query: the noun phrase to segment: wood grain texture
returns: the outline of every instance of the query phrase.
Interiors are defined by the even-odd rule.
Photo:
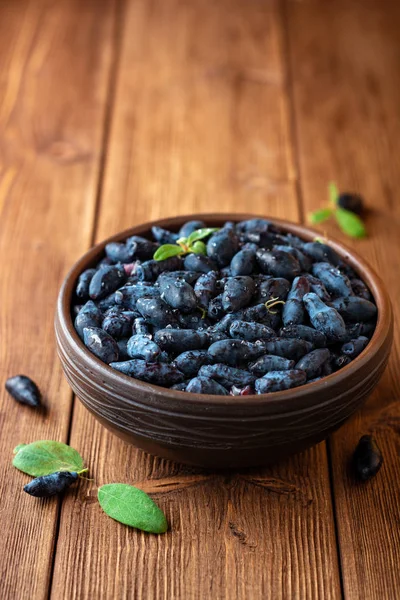
[[[67,496],[62,509],[52,591],[52,598],[221,599],[338,598],[340,594],[337,558],[325,444],[272,468],[238,473],[211,473],[150,457],[113,437],[92,418],[80,404],[76,402],[70,444],[81,449],[96,481]],[[205,210],[246,210],[299,220],[296,192],[296,175],[292,155],[281,23],[277,2],[222,1],[218,3],[132,0],[124,17],[124,34],[118,74],[97,234],[97,240],[136,223],[161,216]],[[107,518],[96,501],[96,485],[115,481],[136,483],[152,493],[166,513],[171,527],[167,534],[157,537],[129,529]]]
[[[368,207],[366,222],[370,236],[365,240],[349,243],[373,265],[386,282],[391,293],[396,322],[400,319],[398,264],[400,216],[399,190],[400,118],[398,107],[400,84],[400,61],[398,37],[400,26],[400,8],[399,3],[368,1],[320,3],[317,10],[312,3],[287,2],[288,35],[294,91],[294,107],[302,192],[306,212],[320,207],[326,196],[326,182],[334,178],[342,190],[356,190],[364,196]],[[398,401],[400,391],[398,370],[400,345],[399,331],[395,329],[395,342],[387,372],[363,410],[332,437],[331,446],[336,511],[345,594],[347,598],[389,599],[397,597],[400,584],[400,455],[400,405]],[[384,455],[384,466],[375,480],[363,485],[355,485],[348,467],[349,458],[360,436],[371,432],[376,438]],[[326,225],[327,234],[343,238],[334,225]]]
[[[48,438],[67,440],[72,395],[62,375],[53,340],[53,317],[58,288],[67,268],[90,244],[94,214],[101,143],[110,61],[113,2],[105,2],[101,13],[95,0],[81,4],[78,0],[53,2],[38,0],[32,1],[0,2],[0,252],[2,262],[0,284],[0,367],[2,384],[0,398],[0,503],[1,539],[0,598],[47,598],[58,512],[58,501],[40,502],[24,494],[21,487],[30,479],[11,466],[12,450],[18,443]],[[36,411],[15,403],[4,390],[5,378],[22,372],[34,377],[43,392],[45,409]]]

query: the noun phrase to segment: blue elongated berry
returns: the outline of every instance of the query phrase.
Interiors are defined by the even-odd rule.
[[[306,313],[303,301],[304,295],[310,291],[310,284],[308,279],[303,276],[295,278],[293,282],[282,311],[282,321],[285,326],[292,324],[303,324],[306,318]]]
[[[331,296],[328,292],[324,284],[317,278],[308,273],[304,276],[306,276],[310,283],[310,291],[317,294],[323,302],[331,302]]]
[[[8,393],[19,403],[28,405],[32,407],[38,407],[41,402],[41,394],[37,385],[32,379],[24,375],[17,375],[7,379],[5,387]]]
[[[184,382],[185,376],[175,365],[162,362],[150,362],[140,359],[134,359],[122,362],[114,362],[110,364],[112,368],[128,376],[154,384],[168,387],[174,384]]]
[[[290,389],[302,385],[306,382],[307,377],[305,372],[300,370],[294,369],[295,370],[275,371],[271,371],[269,372],[261,378],[255,381],[255,389],[258,394],[268,393]]]
[[[102,323],[102,329],[112,336],[116,340],[127,337],[131,334],[132,329],[133,317],[134,313],[130,311],[122,312],[108,314],[104,319]]]
[[[260,342],[253,343],[242,340],[225,339],[214,343],[209,347],[208,352],[212,360],[215,362],[223,363],[228,365],[235,366],[242,362],[253,360],[265,353],[265,344]]]
[[[166,230],[158,226],[152,226],[152,233],[155,240],[161,244],[175,244],[179,238],[179,234]]]
[[[183,329],[204,329],[211,325],[211,322],[205,314],[199,309],[198,309],[191,313],[178,313],[177,318],[178,316],[179,326]]]
[[[215,331],[221,331],[225,332],[229,331],[230,325],[236,320],[242,320],[250,322],[255,321],[260,323],[264,323],[265,321],[269,321],[270,317],[267,309],[265,304],[257,304],[257,305],[245,308],[241,310],[234,313],[228,314],[222,317],[220,321],[213,326]]]
[[[185,380],[185,381],[170,386],[170,389],[178,391],[185,391],[188,384],[189,380]]]
[[[179,238],[185,237],[186,239],[193,232],[207,227],[205,223],[203,221],[197,220],[192,220],[183,224],[180,229],[178,233]]]
[[[168,325],[173,325],[177,323],[177,319],[171,308],[160,298],[139,298],[136,303],[136,307],[139,312],[144,318],[146,322],[157,327],[165,327]]]
[[[143,317],[138,317],[134,319],[132,329],[133,334],[148,335],[150,334],[150,326],[148,325]]]
[[[191,285],[185,281],[177,279],[175,280],[167,278],[163,278],[160,283],[161,298],[174,309],[178,309],[180,312],[189,313],[196,309],[197,303],[197,299]]]
[[[301,249],[303,253],[307,254],[309,256],[316,262],[326,262],[330,263],[335,266],[341,266],[342,261],[339,255],[329,245],[318,242],[309,242],[305,243]]]
[[[137,266],[136,270],[136,274],[140,281],[154,281],[158,278],[160,274],[166,271],[173,271],[180,270],[182,265],[182,259],[178,256],[174,256],[168,258],[164,260],[157,261],[153,259],[144,262]]]
[[[330,294],[336,297],[341,296],[349,297],[353,295],[353,292],[349,278],[338,269],[334,267],[329,263],[325,262],[321,262],[319,263],[314,263],[312,270],[312,274],[319,279],[323,283]]]
[[[222,304],[224,311],[230,313],[235,312],[246,306],[251,302],[255,289],[255,284],[253,279],[248,276],[239,276],[235,277],[232,277],[228,279],[224,287],[224,291],[222,297]]]
[[[275,229],[272,223],[266,219],[254,218],[237,223],[236,227],[237,233],[243,233],[248,232],[257,233],[266,232]]]
[[[147,239],[140,236],[130,236],[126,241],[127,245],[133,248],[134,252],[134,259],[137,260],[146,261],[152,259],[153,256],[159,245],[159,244],[151,241]]]
[[[375,329],[375,322],[361,322],[359,323],[350,323],[347,327],[347,337],[346,341],[351,341],[349,340],[355,339],[361,336],[364,336],[370,339]]]
[[[211,299],[209,303],[208,308],[207,314],[210,319],[216,321],[221,319],[225,313],[223,306],[223,294],[219,294],[219,295]]]
[[[273,298],[278,300],[285,301],[291,286],[290,282],[287,279],[278,277],[269,277],[266,279],[258,279],[257,284],[257,302],[265,302]]]
[[[360,439],[353,455],[352,463],[355,476],[362,481],[367,481],[376,475],[382,466],[383,458],[381,451],[373,437],[370,435],[363,435]]]
[[[230,229],[221,229],[210,237],[207,243],[207,253],[208,257],[215,261],[220,267],[223,267],[229,265],[233,257],[239,249],[239,240],[235,232]]]
[[[329,341],[341,341],[345,340],[347,335],[346,328],[343,318],[335,308],[330,307],[323,303],[321,299],[314,293],[310,292],[304,296],[303,300],[311,322],[315,329],[322,332],[326,336]]]
[[[111,242],[105,246],[105,252],[107,257],[114,263],[130,263],[134,260],[136,247],[135,242],[127,240],[125,243]]]
[[[155,342],[164,350],[174,353],[178,353],[189,350],[196,350],[204,348],[209,343],[209,339],[207,333],[203,331],[198,331],[190,329],[182,329],[166,328],[160,330],[155,333],[154,338]]]
[[[216,271],[218,268],[217,264],[212,258],[200,254],[190,253],[185,257],[184,262],[184,266],[186,270],[194,271],[202,273],[207,273],[210,271]]]
[[[263,355],[255,361],[248,364],[248,368],[250,372],[260,377],[271,371],[276,371],[293,370],[295,366],[295,361],[285,358],[281,356],[271,355]]]
[[[317,377],[323,373],[324,365],[330,361],[330,351],[326,348],[319,348],[321,349],[316,349],[310,352],[301,358],[296,364],[295,369],[304,371],[307,375],[307,379],[313,379]]]
[[[331,306],[339,312],[346,321],[357,322],[361,322],[368,321],[376,317],[377,311],[375,304],[358,296],[354,296],[350,297],[341,297],[337,298],[331,302]]]
[[[61,472],[56,472],[49,475],[37,477],[23,487],[24,491],[30,495],[37,497],[46,498],[63,492],[75,482],[78,480],[78,472],[59,471]]]
[[[274,277],[281,277],[290,280],[292,280],[300,274],[301,270],[299,262],[295,257],[288,253],[277,250],[268,250],[261,248],[256,252],[257,261],[262,272],[273,276]]]
[[[341,353],[346,356],[352,359],[356,358],[361,352],[365,349],[369,342],[368,338],[364,336],[361,336],[357,338],[345,343],[341,348]]]
[[[115,294],[114,292],[102,299],[96,302],[96,304],[99,310],[104,313],[111,308],[115,307]]]
[[[128,339],[130,338],[125,338],[117,341],[118,351],[118,360],[120,361],[124,361],[129,360],[129,356],[127,352],[127,347]]]
[[[123,285],[126,278],[125,272],[123,268],[118,266],[110,265],[111,266],[106,266],[98,270],[93,276],[90,282],[89,289],[89,295],[92,300],[99,300],[104,298]]]
[[[200,368],[204,365],[209,364],[210,360],[211,360],[207,350],[191,350],[180,353],[175,359],[174,363],[180,371],[184,373],[188,377],[195,377],[198,373]]]
[[[76,317],[74,325],[77,332],[80,337],[83,338],[83,331],[85,327],[100,327],[103,319],[103,316],[101,311],[95,304],[92,300],[89,300],[81,309]]]
[[[256,250],[248,248],[244,248],[236,253],[233,257],[230,264],[230,269],[232,276],[238,276],[251,275],[255,271],[256,263]]]
[[[348,356],[339,353],[331,352],[331,367],[333,372],[335,372],[342,368],[350,363],[352,359]]]
[[[157,279],[156,284],[161,285],[162,281],[166,279],[181,280],[185,281],[191,285],[195,283],[200,276],[199,272],[187,270],[180,270],[178,271],[166,271],[160,274]]]
[[[310,257],[305,254],[298,248],[288,245],[275,245],[273,249],[289,253],[297,259],[300,265],[302,271],[309,271],[312,266],[312,261]]]
[[[237,385],[244,386],[253,384],[256,378],[255,375],[247,371],[220,363],[218,363],[211,365],[203,365],[199,371],[199,376],[202,376],[216,380],[225,387],[229,388],[233,385]]]
[[[228,391],[224,387],[214,380],[206,377],[201,376],[191,379],[191,380],[186,387],[186,391],[188,392],[200,394],[221,395],[228,395]]]
[[[139,334],[136,334],[129,338],[127,345],[127,352],[129,357],[133,359],[138,358],[145,360],[149,362],[156,362],[161,353],[161,350],[159,346],[147,336]]]
[[[94,327],[85,327],[83,331],[83,340],[85,345],[94,355],[107,364],[118,360],[119,355],[117,342],[107,333],[102,329]]]
[[[268,340],[276,337],[275,331],[271,328],[262,324],[254,322],[249,322],[238,320],[234,320],[230,326],[229,331],[231,337],[235,339],[240,339],[252,342],[259,340]]]
[[[87,269],[79,276],[75,292],[77,297],[82,301],[86,301],[89,300],[89,288],[91,280],[96,272],[96,269]]]
[[[358,278],[352,278],[354,279],[350,279],[351,286],[353,291],[355,295],[360,297],[366,300],[370,301],[372,300],[372,296],[368,288],[364,282]]]
[[[270,354],[280,356],[297,361],[307,353],[311,351],[313,347],[311,343],[301,339],[283,338],[278,338],[265,342],[265,354]]]
[[[196,282],[194,286],[194,292],[197,299],[197,302],[200,307],[207,310],[210,302],[213,299],[217,292],[216,286],[218,278],[218,273],[215,271],[211,271],[201,275]]]
[[[327,339],[325,335],[321,332],[311,327],[304,325],[296,325],[292,324],[283,328],[279,332],[279,336],[283,338],[295,338],[302,339],[311,343],[316,348],[321,348],[326,347],[327,343]]]
[[[121,307],[131,309],[135,309],[137,300],[144,297],[149,298],[154,298],[159,297],[161,292],[159,288],[151,285],[144,285],[141,283],[131,285],[126,285],[117,290],[114,295],[115,300],[115,304]]]

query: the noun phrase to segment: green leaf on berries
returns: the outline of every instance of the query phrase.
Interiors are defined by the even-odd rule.
[[[184,253],[184,250],[180,246],[173,244],[166,244],[159,247],[154,254],[153,258],[157,261],[161,261],[171,257],[180,255]]]
[[[351,237],[358,238],[362,238],[366,236],[366,230],[363,221],[354,213],[350,211],[338,207],[335,212],[335,217],[341,230],[347,235]]]
[[[206,256],[207,254],[207,248],[204,242],[200,241],[196,241],[190,248],[190,251],[196,254],[201,254]]]
[[[201,240],[207,237],[213,233],[219,230],[219,228],[203,228],[195,231],[191,233],[187,239],[187,242],[190,247],[195,241]]]

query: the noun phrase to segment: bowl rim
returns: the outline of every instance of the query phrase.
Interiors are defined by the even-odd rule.
[[[76,261],[67,274],[63,282],[58,296],[56,315],[56,336],[58,340],[57,319],[70,347],[90,368],[117,385],[123,384],[134,393],[150,392],[157,397],[194,404],[234,406],[240,408],[283,402],[288,408],[293,409],[293,402],[308,395],[319,391],[323,394],[331,384],[341,384],[344,380],[352,377],[378,354],[388,337],[392,335],[393,323],[393,313],[390,299],[383,282],[374,269],[356,252],[337,240],[321,236],[320,232],[303,224],[299,224],[278,218],[248,213],[197,213],[159,219],[142,223],[110,236],[92,247]],[[188,220],[204,220],[211,225],[224,221],[240,221],[255,218],[265,219],[287,231],[309,241],[317,237],[321,239],[330,246],[359,274],[361,279],[366,282],[373,296],[378,309],[378,316],[375,331],[367,346],[360,355],[340,370],[324,377],[320,380],[291,389],[247,396],[224,396],[186,392],[163,387],[130,377],[111,368],[108,364],[104,363],[86,348],[75,330],[71,313],[73,294],[79,274],[95,261],[100,259],[100,255],[106,244],[123,240],[132,235],[146,234],[154,225],[174,230]]]

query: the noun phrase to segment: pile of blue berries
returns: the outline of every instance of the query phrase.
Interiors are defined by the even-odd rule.
[[[168,244],[167,249],[206,225],[199,221],[186,222],[177,234],[153,226],[153,241],[134,235],[122,243],[111,243],[105,246],[105,256],[97,266],[82,273],[77,283],[74,311],[76,331],[90,351],[115,370],[143,381],[177,390],[204,394],[231,395],[260,394],[293,388],[324,377],[348,364],[364,350],[375,329],[377,309],[368,287],[330,246],[319,241],[307,242],[264,219],[253,219],[237,223],[228,222],[217,231],[213,230],[203,239],[203,253],[186,252],[160,260],[152,258],[160,246]]]

